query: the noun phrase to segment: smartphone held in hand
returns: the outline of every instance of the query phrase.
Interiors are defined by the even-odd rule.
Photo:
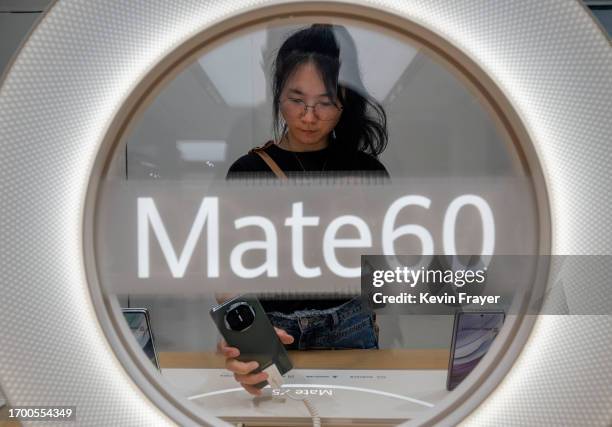
[[[240,350],[240,354],[237,359],[244,362],[257,361],[259,366],[251,373],[268,372],[268,380],[259,383],[254,386],[261,389],[268,384],[273,388],[278,388],[282,383],[282,376],[293,368],[287,352],[267,316],[263,308],[255,296],[247,294],[238,296],[212,308],[209,313],[227,344]]]

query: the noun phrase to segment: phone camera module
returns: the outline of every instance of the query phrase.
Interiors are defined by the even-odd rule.
[[[252,307],[245,302],[241,302],[231,306],[225,314],[225,324],[228,329],[239,332],[246,330],[252,325],[255,319],[255,313]]]

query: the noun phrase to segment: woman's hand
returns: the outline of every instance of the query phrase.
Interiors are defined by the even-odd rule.
[[[231,347],[223,340],[218,343],[218,353],[226,358],[225,365],[228,370],[234,373],[235,378],[243,387],[249,393],[257,396],[261,394],[261,390],[253,386],[265,380],[267,380],[269,374],[262,372],[251,374],[259,365],[256,361],[247,362],[243,362],[235,359],[240,355],[239,349],[235,347]],[[291,344],[295,339],[282,329],[274,327],[276,333],[283,344]]]

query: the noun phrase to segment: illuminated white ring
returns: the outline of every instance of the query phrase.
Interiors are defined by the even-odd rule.
[[[0,94],[0,198],[2,295],[0,299],[0,381],[12,403],[22,405],[77,404],[77,416],[81,423],[135,425],[216,423],[215,419],[166,392],[148,371],[131,359],[108,323],[94,307],[86,276],[83,238],[86,192],[108,127],[136,87],[153,67],[197,34],[225,20],[256,9],[282,3],[272,0],[219,0],[215,2],[151,0],[138,8],[122,0],[91,2],[83,0],[59,0],[28,39],[3,82]],[[410,20],[458,47],[495,81],[519,115],[533,142],[546,179],[553,224],[553,254],[611,254],[612,217],[608,212],[612,173],[607,160],[611,158],[612,54],[609,43],[579,1],[555,2],[511,1],[488,4],[466,0],[445,1],[361,0],[359,4]],[[521,348],[511,348],[492,375],[472,391],[465,381],[456,394],[413,423],[456,422],[470,414],[469,422],[480,425],[527,424],[536,417],[539,423],[573,422],[608,424],[612,413],[610,319],[604,315],[539,319],[533,328],[522,328],[517,335],[532,333],[518,360],[514,358]],[[473,377],[480,379],[488,364],[479,364]],[[289,0],[297,8],[318,7]],[[500,385],[499,375],[515,363]],[[451,398],[463,397],[459,406]],[[338,1],[348,7],[356,2]]]

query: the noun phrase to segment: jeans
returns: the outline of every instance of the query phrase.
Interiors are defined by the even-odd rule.
[[[375,322],[375,315],[371,310],[362,307],[361,299],[357,297],[339,306],[321,310],[302,310],[287,314],[279,312],[267,312],[268,317],[273,325],[284,330],[294,337],[294,342],[286,347],[289,349],[305,350],[310,349],[365,349],[378,348],[378,328]]]

